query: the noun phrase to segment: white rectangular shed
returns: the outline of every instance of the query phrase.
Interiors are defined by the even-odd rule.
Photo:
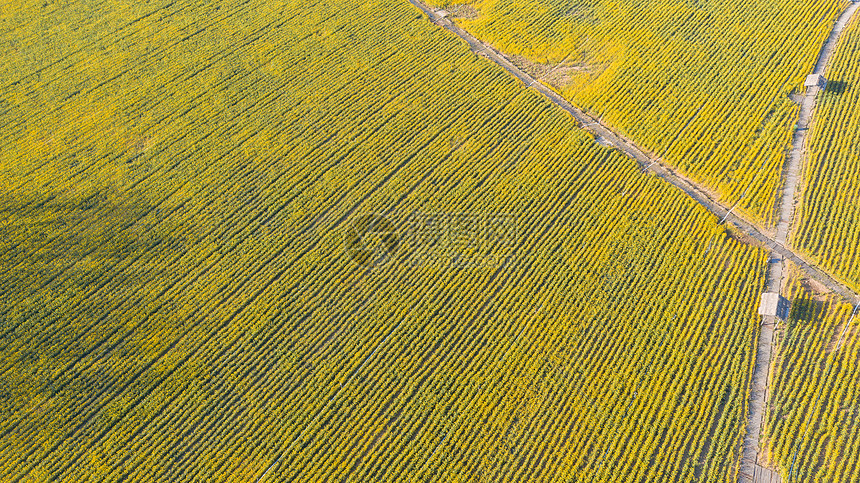
[[[804,86],[808,91],[814,89],[818,89],[825,90],[827,82],[826,78],[820,74],[811,74],[807,76],[805,81]]]
[[[773,316],[785,320],[789,318],[791,304],[789,300],[774,292],[762,293],[761,302],[758,314],[764,316]]]

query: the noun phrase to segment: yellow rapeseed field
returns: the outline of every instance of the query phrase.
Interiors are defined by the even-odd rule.
[[[831,295],[823,294],[820,288],[795,271],[789,286],[789,294],[794,300],[792,314],[778,341],[779,356],[774,366],[772,389],[765,432],[772,460],[781,467],[784,478],[794,482],[809,481],[860,482],[858,446],[860,435],[860,407],[857,403],[860,378],[857,362],[860,357],[860,340],[857,328],[858,318],[854,308]]]
[[[810,137],[804,178],[805,184],[793,243],[808,254],[824,268],[836,274],[856,290],[860,289],[860,181],[860,99],[860,16],[855,14],[854,19],[842,35],[826,76],[829,80],[828,88],[817,96],[815,119]]]
[[[665,160],[693,180],[708,187],[718,199],[762,225],[773,226],[782,170],[799,109],[789,96],[800,89],[846,0],[651,0],[644,2],[609,0],[568,1],[548,0],[433,0],[451,10],[453,19],[480,39],[490,43],[544,83]]]
[[[79,2],[18,0],[0,5],[0,27],[6,46],[0,66],[0,292],[0,479],[7,481],[674,481],[735,481],[758,321],[755,311],[766,260],[763,251],[740,242],[700,206],[618,153],[601,147],[567,115],[431,23],[406,1],[221,1]]]

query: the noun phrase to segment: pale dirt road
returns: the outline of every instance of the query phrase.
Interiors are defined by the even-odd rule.
[[[741,461],[739,483],[782,483],[777,469],[766,467],[761,460],[762,449],[760,435],[765,422],[769,397],[768,382],[772,357],[773,335],[776,322],[773,317],[763,317],[757,348],[757,353],[751,385],[747,431],[744,440]],[[810,89],[805,92],[801,99],[798,123],[792,141],[792,147],[783,170],[783,191],[779,209],[779,219],[774,240],[778,247],[785,249],[780,255],[789,259],[786,255],[794,253],[786,248],[793,218],[806,154],[806,140],[813,118],[817,89]],[[842,32],[859,7],[860,3],[851,3],[839,17],[819,55],[812,73],[824,74],[828,63]],[[770,292],[778,292],[785,283],[786,261],[780,261],[768,265],[768,287]],[[817,272],[818,277],[827,275],[807,262],[800,265],[807,274]],[[850,291],[840,294],[855,306],[860,303]]]
[[[466,42],[475,53],[487,58],[500,66],[528,87],[534,89],[576,119],[581,128],[592,133],[600,144],[617,149],[636,161],[644,168],[643,173],[650,171],[679,189],[716,216],[730,224],[760,245],[781,257],[795,261],[809,277],[821,283],[854,305],[860,303],[860,296],[825,272],[816,268],[799,254],[777,242],[775,238],[759,227],[735,214],[733,210],[716,201],[705,189],[674,171],[670,166],[661,159],[652,155],[632,141],[616,133],[596,119],[570,104],[566,99],[522,71],[492,47],[482,42],[446,18],[441,18],[435,13],[435,9],[417,0],[408,0],[436,24],[454,33]]]
[[[809,277],[819,282],[854,306],[860,305],[860,296],[844,284],[806,260],[787,245],[803,161],[806,136],[813,114],[815,93],[807,93],[802,98],[798,126],[792,141],[792,147],[783,171],[784,184],[776,233],[772,236],[759,227],[735,214],[709,194],[704,188],[677,173],[663,160],[652,155],[627,138],[617,134],[601,122],[575,107],[562,97],[518,68],[502,54],[473,36],[449,20],[438,15],[435,9],[417,0],[408,0],[436,24],[454,33],[466,42],[474,53],[485,57],[502,67],[526,86],[534,89],[575,118],[581,127],[594,135],[597,143],[620,150],[643,166],[643,173],[651,172],[677,188],[725,222],[729,223],[752,240],[772,253],[772,259],[768,266],[766,283],[769,291],[779,292],[782,286],[787,261],[792,261]],[[743,443],[738,481],[744,483],[782,483],[779,471],[759,465],[760,437],[768,396],[768,382],[773,345],[773,336],[777,321],[772,317],[763,317],[756,346],[756,357],[750,382],[750,397],[747,430]],[[820,53],[813,73],[823,73],[840,35],[860,4],[852,3],[840,16]]]

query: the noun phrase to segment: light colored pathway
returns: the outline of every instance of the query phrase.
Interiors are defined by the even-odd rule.
[[[739,479],[740,483],[780,483],[781,479],[777,471],[762,464],[760,457],[762,453],[760,436],[765,420],[768,401],[768,381],[773,344],[773,335],[776,322],[773,317],[764,316],[762,322],[750,392],[748,423],[743,445]],[[817,89],[808,89],[801,98],[799,118],[792,140],[792,147],[783,170],[783,191],[779,211],[779,220],[774,240],[781,251],[775,250],[773,256],[777,258],[790,250],[786,248],[791,226],[805,153],[807,134],[812,123]],[[852,3],[839,17],[819,55],[812,73],[823,74],[831,56],[835,50],[839,37],[860,3]],[[777,261],[769,264],[767,282],[769,292],[779,292],[785,281],[785,261]],[[860,302],[849,294],[842,294],[855,306]],[[801,266],[808,274],[813,268],[808,263]]]
[[[630,140],[615,133],[601,122],[572,105],[561,96],[521,70],[491,46],[482,42],[446,18],[439,15],[437,10],[417,0],[408,0],[425,13],[431,21],[457,35],[469,44],[472,51],[496,63],[528,87],[536,90],[552,102],[566,111],[576,119],[580,127],[592,133],[597,143],[620,150],[644,167],[643,172],[650,171],[681,190],[720,219],[732,225],[772,252],[767,272],[767,291],[781,292],[786,264],[790,260],[811,278],[821,283],[854,306],[860,305],[860,296],[825,272],[811,264],[787,246],[803,160],[806,137],[812,118],[816,92],[807,93],[802,97],[798,125],[792,141],[792,147],[783,171],[784,184],[776,232],[773,238],[758,227],[733,213],[732,209],[725,207],[698,185],[677,173],[661,159],[651,155]],[[756,357],[751,380],[748,422],[742,449],[739,483],[782,483],[778,472],[760,464],[760,434],[766,413],[765,409],[768,401],[768,383],[773,344],[773,336],[777,321],[772,317],[763,317],[756,348]],[[837,44],[839,36],[860,4],[852,3],[840,16],[821,51],[813,72],[823,74],[829,59]]]
[[[738,216],[707,193],[704,189],[677,173],[661,159],[651,155],[632,141],[615,133],[601,122],[575,107],[558,94],[522,71],[491,46],[482,42],[446,18],[440,18],[435,9],[418,0],[408,0],[415,6],[421,10],[436,24],[452,32],[465,41],[476,54],[487,58],[500,66],[528,87],[536,90],[549,100],[567,112],[578,121],[579,127],[593,134],[596,141],[603,145],[615,148],[637,161],[643,168],[643,172],[650,171],[669,183],[680,189],[691,198],[722,220],[732,225],[762,246],[781,257],[795,262],[808,276],[824,285],[854,305],[860,302],[860,296],[828,274],[806,262],[801,256],[777,241],[754,224]]]
[[[775,239],[780,244],[786,244],[790,231],[789,227],[792,220],[796,198],[797,188],[799,184],[805,150],[806,140],[813,117],[817,88],[808,91],[801,97],[799,118],[792,142],[792,148],[783,171],[784,186],[780,209],[780,218]],[[820,53],[812,74],[824,74],[830,58],[836,47],[840,35],[849,22],[852,16],[860,7],[860,3],[852,3],[840,16]]]

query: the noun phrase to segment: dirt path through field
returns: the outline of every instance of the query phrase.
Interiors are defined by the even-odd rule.
[[[651,172],[682,191],[713,214],[742,232],[753,242],[771,251],[772,255],[767,272],[768,291],[779,292],[783,282],[786,261],[792,261],[811,278],[856,306],[860,303],[858,294],[786,246],[799,184],[807,131],[813,116],[815,93],[806,93],[802,98],[798,126],[792,142],[792,149],[783,170],[784,186],[776,232],[772,235],[752,222],[741,217],[717,201],[717,197],[698,184],[674,171],[666,162],[636,145],[633,141],[614,132],[606,125],[570,104],[567,100],[517,67],[505,56],[489,45],[482,42],[446,18],[437,10],[417,0],[409,0],[434,23],[454,33],[466,42],[474,52],[496,63],[528,87],[534,89],[575,118],[580,127],[592,133],[599,144],[620,150],[643,166],[643,174]],[[773,335],[777,322],[774,317],[763,317],[756,348],[756,357],[751,380],[748,425],[742,448],[739,481],[746,483],[781,483],[779,472],[759,464],[760,437],[768,396],[768,381],[773,344]],[[852,2],[840,16],[820,53],[813,73],[823,73],[836,46],[839,36],[860,4]]]
[[[792,148],[783,171],[784,188],[779,211],[780,215],[775,240],[782,245],[786,244],[790,232],[789,228],[792,220],[804,157],[806,140],[813,118],[817,89],[805,92],[801,99],[799,118],[792,142]],[[835,49],[840,35],[849,22],[852,16],[860,7],[860,3],[852,3],[840,16],[819,55],[813,73],[823,75],[830,58]]]
[[[435,9],[418,0],[408,0],[421,11],[434,23],[452,32],[465,41],[476,54],[484,57],[499,65],[529,88],[534,89],[557,106],[565,110],[576,120],[581,128],[593,134],[597,143],[617,149],[638,162],[643,168],[643,174],[651,172],[679,189],[720,219],[733,226],[761,246],[797,263],[808,276],[844,298],[853,304],[860,302],[860,296],[825,272],[817,268],[790,249],[777,242],[770,233],[734,213],[732,208],[728,208],[717,201],[715,196],[703,187],[676,172],[661,159],[649,153],[629,139],[614,132],[600,121],[575,107],[557,93],[519,69],[502,54],[489,45],[482,42],[446,18],[440,16]]]
[[[781,479],[776,469],[768,468],[762,459],[761,434],[766,415],[766,406],[769,399],[768,381],[772,356],[773,336],[776,320],[772,317],[764,316],[757,347],[757,353],[751,385],[748,423],[742,453],[739,482],[748,483],[780,483]],[[787,246],[801,179],[807,136],[813,120],[815,101],[818,88],[805,91],[801,99],[798,123],[792,141],[792,147],[783,170],[783,191],[779,209],[779,220],[774,241],[784,249],[783,253],[791,251]],[[819,55],[813,73],[824,74],[830,58],[836,47],[840,35],[860,4],[852,3],[840,16]],[[776,259],[782,259],[768,265],[768,290],[778,293],[785,284],[786,263],[783,255],[775,251],[773,255]],[[808,274],[814,268],[807,263],[803,268]],[[848,296],[855,307],[859,301]]]

